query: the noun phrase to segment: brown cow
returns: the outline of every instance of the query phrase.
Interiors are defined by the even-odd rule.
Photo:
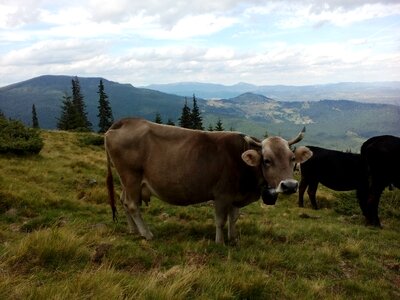
[[[139,208],[142,201],[148,203],[152,195],[168,203],[178,205],[187,205],[214,200],[216,223],[216,243],[224,243],[223,227],[229,217],[228,239],[236,239],[235,224],[239,214],[239,208],[259,199],[261,194],[266,204],[274,204],[278,193],[294,193],[297,189],[298,183],[293,178],[293,167],[296,162],[304,162],[313,154],[307,147],[299,147],[293,153],[288,146],[302,140],[303,132],[289,142],[280,137],[270,137],[260,142],[248,136],[236,132],[207,132],[157,124],[141,119],[130,118],[116,121],[105,134],[105,143],[108,165],[108,173],[107,182],[111,207],[115,216],[115,203],[111,164],[115,167],[119,175],[123,188],[121,199],[131,231],[137,231],[148,240],[154,236],[142,219]]]

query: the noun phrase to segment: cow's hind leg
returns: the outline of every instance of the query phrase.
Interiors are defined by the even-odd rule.
[[[359,203],[360,208],[363,214],[367,219],[368,217],[368,211],[367,207],[368,203],[368,187],[360,187],[362,188],[357,188],[356,193],[357,198]]]
[[[379,203],[381,195],[384,189],[384,186],[374,186],[374,185],[370,188],[369,192],[366,211],[367,209],[367,214],[366,218],[367,220],[367,224],[372,226],[381,227],[380,218],[379,220],[378,211]]]
[[[152,239],[153,235],[146,224],[142,218],[140,211],[141,195],[141,180],[134,179],[130,179],[124,184],[126,192],[124,206],[127,212],[134,222],[135,223],[140,234],[142,236],[148,240]]]
[[[123,204],[126,203],[126,198],[125,200],[126,195],[125,188],[124,189],[123,187],[122,192],[120,199],[122,205],[125,212],[128,224],[128,229],[130,233],[139,233],[138,229],[133,219],[130,214],[126,205]]]

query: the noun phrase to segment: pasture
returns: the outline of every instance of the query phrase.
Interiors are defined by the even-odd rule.
[[[142,207],[144,217],[155,236],[151,242],[128,234],[124,212],[118,202],[119,222],[113,224],[105,186],[106,166],[103,146],[92,145],[96,139],[95,135],[63,132],[42,131],[45,144],[39,156],[20,157],[12,155],[0,155],[0,299],[352,299],[400,299],[400,190],[385,191],[381,199],[380,212],[383,229],[366,227],[353,192],[334,192],[320,186],[316,195],[320,210],[312,211],[309,199],[305,196],[305,208],[297,208],[297,193],[286,197],[280,196],[275,206],[266,206],[260,201],[243,208],[237,224],[240,238],[236,245],[218,245],[214,243],[215,231],[212,203],[183,207],[171,206],[153,198],[148,207]],[[118,180],[116,175],[116,191],[120,192]]]

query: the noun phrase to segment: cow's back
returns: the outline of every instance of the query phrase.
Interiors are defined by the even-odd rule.
[[[366,170],[366,165],[360,154],[349,153],[312,146],[307,146],[313,153],[312,157],[300,166],[302,176],[309,181],[319,182],[331,189],[338,190],[352,190],[357,188],[365,182]]]

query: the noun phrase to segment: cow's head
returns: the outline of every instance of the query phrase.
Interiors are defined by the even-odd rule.
[[[245,137],[248,143],[260,148],[260,150],[251,149],[246,151],[242,154],[243,161],[248,165],[254,167],[261,168],[262,173],[266,184],[262,191],[262,197],[265,204],[275,204],[277,197],[279,193],[291,194],[297,191],[298,183],[293,177],[293,171],[295,163],[300,163],[304,162],[312,156],[312,152],[306,147],[303,146],[296,148],[293,152],[290,148],[290,146],[300,141],[303,137],[305,129],[295,138],[288,141],[280,137],[269,137],[265,139],[260,143],[249,137]]]

